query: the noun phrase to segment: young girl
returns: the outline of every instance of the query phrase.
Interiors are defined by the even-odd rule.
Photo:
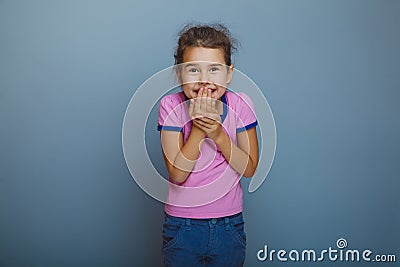
[[[220,195],[199,205],[188,199],[186,193],[187,205],[175,205],[170,202],[165,205],[165,220],[163,226],[163,253],[165,266],[230,266],[243,266],[246,252],[246,238],[242,213],[242,189],[239,181],[241,176],[252,177],[258,165],[258,142],[255,127],[257,123],[250,99],[245,95],[232,92],[226,89],[233,75],[234,66],[231,61],[231,53],[234,48],[233,40],[227,28],[222,25],[204,25],[186,26],[181,32],[175,54],[175,63],[176,73],[183,91],[163,97],[160,103],[158,128],[161,133],[161,142],[170,182],[184,191],[209,185],[218,186],[217,180],[223,176],[230,180],[228,190],[221,190]],[[178,199],[183,196],[178,192],[170,189],[169,199]],[[209,190],[210,195],[219,191]],[[208,193],[202,193],[202,197],[207,197]]]

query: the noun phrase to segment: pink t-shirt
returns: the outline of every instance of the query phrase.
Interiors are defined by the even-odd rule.
[[[169,187],[168,197],[170,201],[165,206],[165,212],[173,216],[188,218],[214,218],[232,215],[242,211],[242,191],[239,173],[232,169],[220,151],[212,140],[206,138],[201,149],[200,154],[191,173],[183,184],[178,187],[174,185]],[[236,134],[256,126],[257,122],[252,102],[248,96],[243,93],[237,94],[231,91],[227,90],[220,100],[224,103],[221,118],[223,129],[229,136],[232,142],[236,144]],[[182,92],[164,96],[161,100],[159,108],[158,130],[182,132],[184,143],[186,143],[190,133],[192,125],[188,112],[188,99]]]

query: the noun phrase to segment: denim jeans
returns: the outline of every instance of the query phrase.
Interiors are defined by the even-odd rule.
[[[162,251],[164,258],[164,265],[167,267],[209,267],[213,266],[218,267],[230,267],[243,266],[246,252],[246,236],[244,230],[244,221],[241,213],[235,215],[221,218],[201,219],[192,219],[176,217],[166,214],[163,226],[163,240]]]

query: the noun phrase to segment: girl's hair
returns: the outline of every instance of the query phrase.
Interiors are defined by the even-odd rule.
[[[174,55],[175,61],[175,65],[183,63],[183,56],[186,48],[191,47],[219,48],[220,48],[224,51],[225,64],[229,66],[232,64],[231,57],[232,53],[237,50],[237,46],[238,42],[235,38],[233,38],[228,29],[223,25],[219,23],[213,24],[186,24],[183,28],[179,33],[179,38],[177,47]]]

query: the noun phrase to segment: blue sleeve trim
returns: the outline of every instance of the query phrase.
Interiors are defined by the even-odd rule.
[[[158,125],[157,130],[158,128],[158,131],[164,130],[168,131],[172,131],[181,132],[182,130],[182,128],[180,127],[170,126],[166,126]]]
[[[256,121],[244,127],[238,128],[237,128],[236,132],[239,133],[252,128],[258,125],[258,122]]]

